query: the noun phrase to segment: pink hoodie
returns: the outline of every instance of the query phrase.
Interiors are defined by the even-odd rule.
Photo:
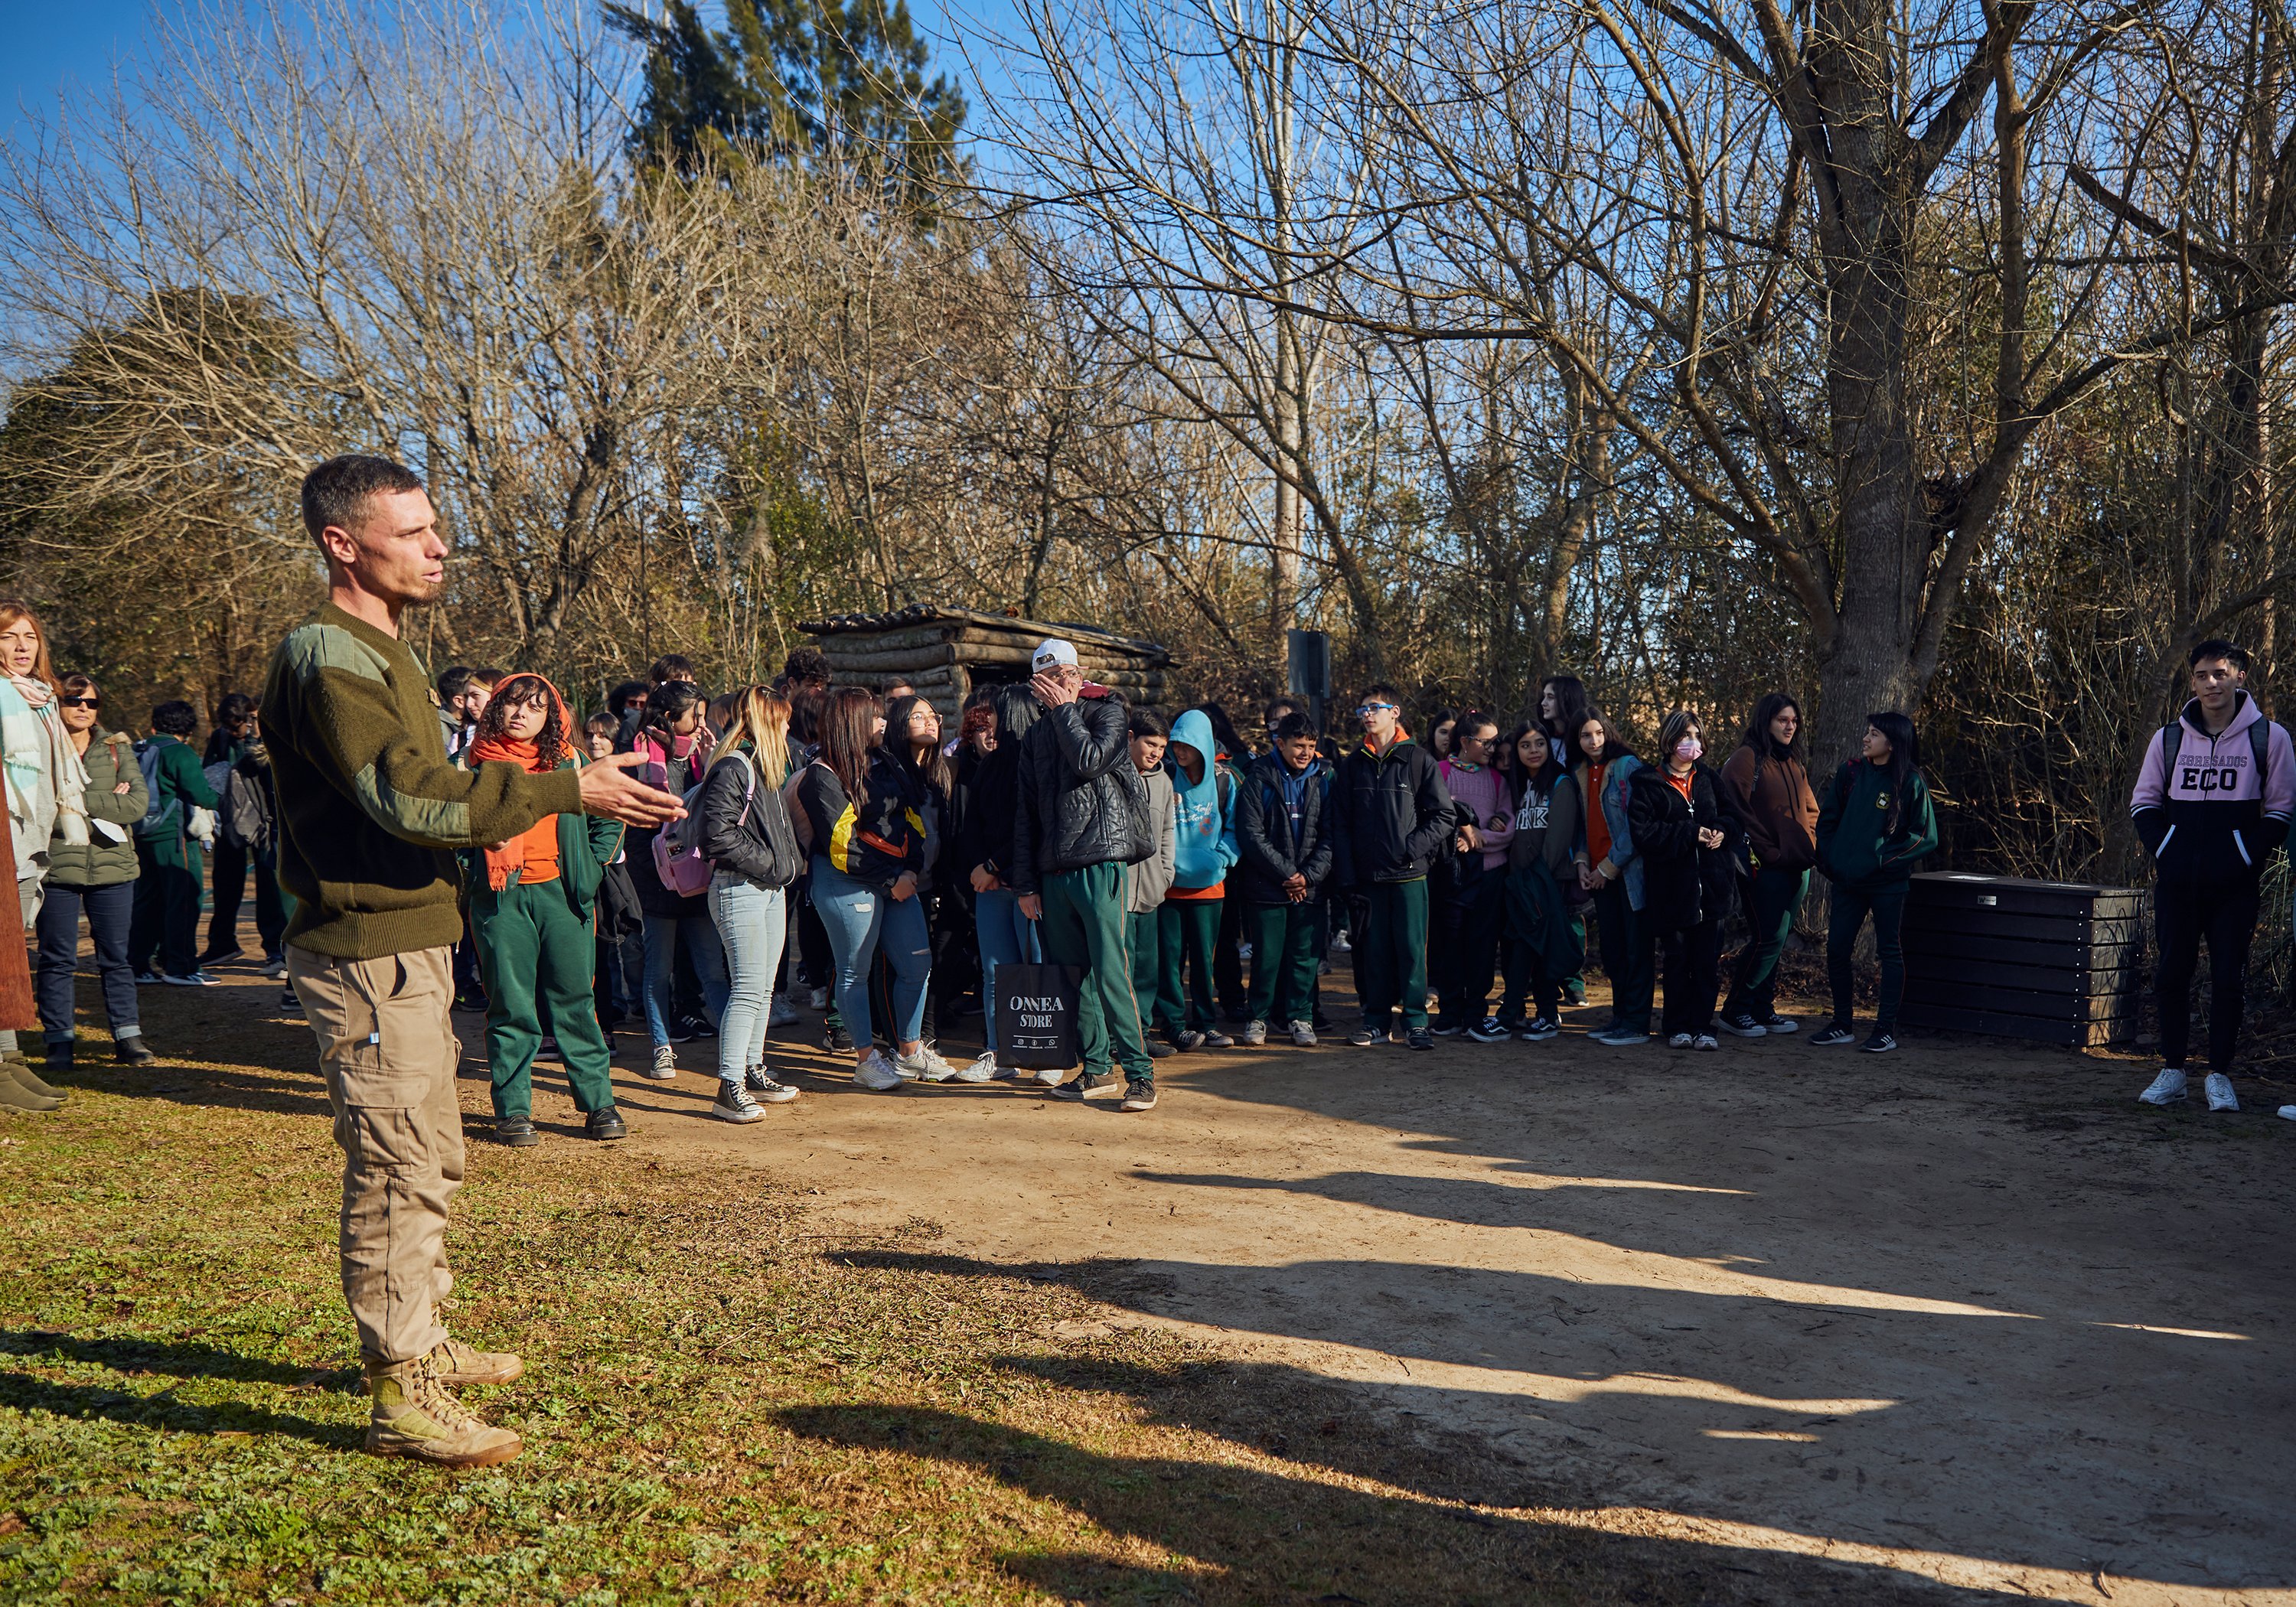
[[[2290,819],[2296,812],[2296,747],[2285,727],[2267,721],[2261,768],[2253,726],[2265,718],[2254,701],[2243,692],[2234,717],[2223,732],[2212,738],[2202,728],[2196,702],[2188,703],[2180,716],[2177,758],[2172,771],[2167,761],[2164,734],[2156,733],[2149,743],[2130,803],[2135,826],[2161,872],[2209,879],[2259,872],[2269,852],[2287,836]]]

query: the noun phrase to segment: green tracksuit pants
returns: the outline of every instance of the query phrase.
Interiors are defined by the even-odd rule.
[[[513,884],[500,892],[480,887],[471,897],[470,924],[488,999],[487,1041],[496,1116],[531,1117],[531,1068],[543,1033],[555,1036],[578,1111],[591,1112],[614,1104],[608,1046],[597,1019],[593,994],[595,942],[591,922],[577,915],[562,883],[555,880],[529,886]]]
[[[1169,1037],[1185,1030],[1210,1031],[1216,1023],[1213,966],[1225,899],[1177,899],[1168,896],[1158,908],[1160,960],[1154,1010],[1156,1026]]]
[[[1426,1029],[1428,886],[1424,877],[1404,881],[1373,883],[1366,891],[1365,931],[1358,937],[1357,972],[1365,1024],[1377,1032],[1387,1033],[1396,1027],[1391,1013],[1400,1008],[1402,1029],[1406,1032]]]
[[[1078,1018],[1085,1071],[1102,1075],[1119,1064],[1128,1080],[1152,1080],[1152,1071],[1132,974],[1132,959],[1126,940],[1127,866],[1111,862],[1046,874],[1042,885],[1043,917],[1040,938],[1045,962],[1080,969]]]
[[[1242,930],[1253,947],[1249,1009],[1251,1019],[1279,1028],[1293,1021],[1313,1021],[1318,966],[1321,962],[1326,910],[1320,901],[1246,906]]]
[[[1160,927],[1157,909],[1152,908],[1144,912],[1128,913],[1126,917],[1127,939],[1132,958],[1132,971],[1136,996],[1149,1003],[1152,1011],[1160,973]]]

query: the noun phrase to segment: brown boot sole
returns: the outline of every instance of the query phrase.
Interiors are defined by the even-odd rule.
[[[372,1424],[364,1447],[368,1454],[379,1456],[402,1458],[454,1469],[479,1468],[501,1464],[515,1458],[522,1448],[522,1441],[512,1434],[502,1443],[463,1452],[449,1451],[430,1441],[393,1439],[379,1441]]]

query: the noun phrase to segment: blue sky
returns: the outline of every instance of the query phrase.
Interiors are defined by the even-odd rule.
[[[13,127],[21,109],[52,112],[59,90],[70,86],[100,89],[109,83],[114,61],[136,54],[147,37],[151,0],[0,0],[0,37],[7,45],[0,53],[0,127]],[[975,19],[989,29],[1011,33],[1015,26],[1011,0],[911,0],[913,17],[933,43],[936,67],[963,79],[965,76],[963,58],[948,39]],[[968,97],[979,100],[977,86],[967,84]],[[987,68],[986,53],[976,52]]]

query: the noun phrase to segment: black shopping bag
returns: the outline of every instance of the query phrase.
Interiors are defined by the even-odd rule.
[[[1079,971],[1076,966],[1000,963],[995,968],[998,1064],[1021,1070],[1063,1070],[1081,1063],[1081,1043],[1077,1017]]]

